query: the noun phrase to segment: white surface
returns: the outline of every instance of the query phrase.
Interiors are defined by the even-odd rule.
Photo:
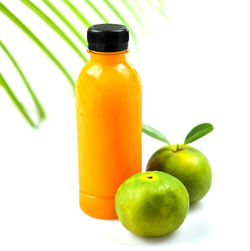
[[[249,118],[250,46],[249,28],[250,22],[249,1],[194,1],[166,1],[168,13],[173,22],[165,22],[151,11],[152,33],[141,36],[139,49],[131,49],[130,59],[140,74],[143,84],[143,121],[163,132],[172,143],[180,143],[191,128],[200,122],[211,122],[216,129],[209,135],[192,144],[206,155],[211,163],[213,171],[213,185],[207,197],[192,208],[180,229],[170,236],[152,239],[139,238],[130,233],[117,221],[96,220],[83,214],[78,207],[78,193],[75,116],[74,99],[69,84],[56,68],[25,35],[0,14],[0,31],[1,37],[21,65],[45,107],[47,112],[47,120],[38,131],[32,130],[17,112],[0,87],[0,250],[94,250],[100,248],[117,246],[126,248],[130,245],[137,249],[153,248],[177,250],[210,250],[214,248],[248,250],[249,214],[249,158],[250,122]],[[57,36],[38,19],[25,14],[28,10],[18,1],[7,1],[2,1],[31,26],[41,38],[46,38],[50,47],[67,66],[72,74],[76,78],[83,64],[66,45],[59,45]],[[1,52],[0,70],[21,94],[21,82],[8,61]],[[143,135],[143,171],[151,154],[163,144]],[[81,27],[77,21],[72,17],[75,24]]]

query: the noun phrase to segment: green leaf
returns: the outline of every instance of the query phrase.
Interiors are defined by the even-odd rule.
[[[122,23],[122,24],[126,25],[129,30],[132,37],[135,42],[137,42],[137,41],[136,37],[132,28],[130,28],[130,26],[126,20],[116,8],[111,2],[112,1],[107,0],[103,0],[104,2],[110,9],[118,18]]]
[[[62,0],[67,7],[74,13],[83,24],[87,27],[89,27],[91,24],[87,19],[86,17],[82,15],[82,14],[78,9],[77,7],[72,4],[69,0]]]
[[[102,13],[92,2],[92,0],[85,0],[85,1],[94,12],[100,17],[102,21],[106,23],[110,23],[109,21]]]
[[[165,7],[164,3],[165,5],[164,1],[166,0],[146,0],[146,2],[160,14],[166,19],[170,19],[169,18],[165,11]]]
[[[72,78],[68,72],[60,62],[54,55],[45,45],[27,26],[22,23],[20,19],[19,19],[7,8],[0,2],[0,11],[7,17],[23,31],[29,38],[35,42],[38,47],[51,59],[64,75],[68,80],[73,88],[73,90],[75,86],[75,82]]]
[[[24,106],[18,99],[12,90],[7,82],[4,78],[0,72],[0,86],[2,86],[8,95],[11,100],[15,105],[19,111],[30,125],[34,128],[37,128],[38,126],[38,125],[34,123],[32,119],[29,115],[24,107]]]
[[[38,112],[39,121],[42,121],[45,117],[45,112],[41,104],[33,90],[30,85],[28,81],[20,67],[17,62],[4,44],[0,39],[0,46],[9,58],[14,66],[18,72],[24,83],[33,101]],[[7,82],[2,80],[2,82]],[[6,87],[6,84],[5,85]]]
[[[148,20],[148,15],[144,12],[146,11],[142,11],[144,7],[145,1],[137,1],[123,0],[128,2],[132,5],[133,5],[134,12],[135,12],[137,16],[138,14],[138,18],[142,24],[142,29],[145,31],[151,31],[151,27],[152,28],[150,23],[145,21],[146,20]]]
[[[147,135],[152,137],[158,140],[166,143],[170,145],[169,141],[167,139],[162,133],[155,129],[145,124],[143,124],[142,129],[143,133],[147,134]]]
[[[73,49],[84,62],[87,62],[87,58],[85,57],[81,51],[62,29],[50,18],[32,2],[28,0],[21,0],[21,2],[22,2],[39,17],[54,31]]]
[[[87,46],[87,42],[86,40],[81,34],[74,26],[65,16],[59,9],[48,0],[42,0],[53,13],[69,28],[75,35],[84,45],[85,46]]]
[[[122,0],[124,4],[134,17],[135,19],[142,29],[146,28],[145,27],[144,22],[143,19],[142,21],[140,17],[132,5],[133,5],[133,1],[127,0]],[[134,2],[136,2],[135,0]]]
[[[212,125],[209,123],[202,123],[193,128],[188,134],[185,139],[184,144],[188,144],[195,141],[196,140],[204,136],[209,133],[214,129]]]

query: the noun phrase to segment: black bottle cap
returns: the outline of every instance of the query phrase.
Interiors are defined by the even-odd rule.
[[[118,24],[97,24],[89,27],[87,32],[88,48],[89,50],[101,52],[112,52],[123,51],[128,49],[129,33],[129,32],[126,26]]]

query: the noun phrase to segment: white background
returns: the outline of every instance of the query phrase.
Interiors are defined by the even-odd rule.
[[[149,248],[169,250],[210,250],[214,248],[249,250],[249,244],[249,179],[250,169],[249,160],[250,122],[249,118],[250,52],[250,6],[249,1],[197,0],[168,0],[165,5],[170,19],[166,21],[144,3],[146,16],[145,22],[150,25],[151,32],[141,33],[131,17],[127,16],[129,21],[138,33],[139,44],[137,48],[131,44],[130,60],[139,72],[143,85],[143,122],[161,130],[172,143],[181,143],[190,129],[198,123],[209,122],[216,128],[212,133],[191,145],[202,151],[211,162],[213,173],[213,183],[209,194],[199,203],[191,208],[185,221],[178,231],[169,236],[151,239],[140,238],[127,231],[118,221],[109,221],[93,219],[81,212],[78,206],[78,181],[76,143],[75,100],[69,84],[51,61],[16,27],[0,13],[0,37],[19,62],[46,109],[47,119],[38,131],[31,129],[17,111],[1,87],[0,90],[0,250],[94,250],[111,247],[144,249]],[[83,65],[82,61],[45,24],[18,1],[6,1],[2,1],[25,22],[53,51],[65,64],[75,79]],[[4,54],[0,50],[0,70],[21,97],[26,97],[19,77]],[[143,135],[143,171],[151,154],[164,144]],[[65,9],[69,18],[85,34],[86,30],[73,15]],[[100,23],[99,18],[90,14],[91,23]],[[32,109],[32,104],[27,97],[23,101]],[[119,22],[110,13],[109,15],[113,22]],[[63,5],[60,1],[55,1],[58,6]],[[84,8],[79,1],[77,7]],[[41,1],[35,1],[42,7]]]

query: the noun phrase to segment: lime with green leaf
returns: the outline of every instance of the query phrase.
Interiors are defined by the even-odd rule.
[[[193,142],[198,139],[204,136],[213,130],[213,126],[209,123],[203,123],[193,128],[187,135],[184,141],[184,144],[178,144],[172,145],[162,133],[153,128],[143,124],[143,132],[148,135],[156,139],[167,143],[167,145],[161,148],[154,153],[149,160],[146,170],[149,171],[162,171],[170,174],[174,176],[182,182],[185,186],[189,194],[190,203],[194,203],[199,201],[206,195],[209,190],[211,186],[212,180],[212,173],[209,161],[204,154],[189,145],[188,144]]]

